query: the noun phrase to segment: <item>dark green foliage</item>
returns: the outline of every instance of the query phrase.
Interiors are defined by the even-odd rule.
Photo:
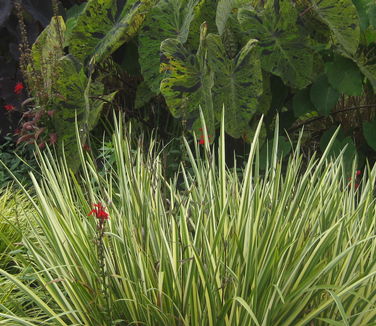
[[[357,65],[352,61],[348,59],[341,57],[336,57],[333,62],[327,62],[325,66],[326,74],[331,85],[333,87],[339,92],[347,95],[358,96],[362,95],[362,76]]]
[[[310,88],[306,88],[299,91],[294,95],[293,102],[293,108],[295,117],[298,118],[302,116],[307,113],[311,112],[314,110],[314,106],[310,98]]]
[[[368,145],[375,151],[376,151],[376,120],[374,120],[370,122],[364,122],[363,125],[363,134],[366,140]]]
[[[341,94],[331,86],[328,81],[326,76],[324,75],[318,78],[313,84],[310,91],[310,97],[312,102],[319,113],[325,116],[329,115],[332,110],[335,106]]]
[[[157,125],[169,114],[182,121],[183,130],[199,133],[200,127],[199,113],[201,108],[207,124],[209,134],[215,136],[223,107],[225,112],[225,130],[228,135],[248,141],[252,139],[254,119],[265,113],[268,133],[272,130],[276,112],[281,113],[284,128],[288,129],[298,121],[298,125],[313,116],[332,117],[338,114],[333,110],[342,109],[338,103],[340,97],[343,104],[355,97],[363,96],[371,102],[370,89],[376,90],[376,67],[374,42],[376,38],[374,2],[369,0],[267,0],[263,1],[229,0],[139,0],[109,1],[91,0],[68,9],[64,18],[55,17],[33,45],[33,69],[40,73],[46,99],[32,89],[39,83],[30,83],[30,88],[39,105],[56,111],[54,127],[58,130],[60,143],[74,144],[74,130],[70,125],[76,117],[85,137],[98,121],[102,107],[113,100],[116,108],[124,108],[129,119],[137,119],[150,128],[156,127],[169,135],[175,133]]]
[[[14,142],[14,137],[10,134],[4,137],[4,143],[0,145],[0,188],[2,189],[7,186],[11,183],[14,182],[14,178],[11,173],[21,182],[26,185],[30,182],[29,172],[35,172],[37,168],[37,164],[33,154],[33,148],[24,144],[16,146]]]

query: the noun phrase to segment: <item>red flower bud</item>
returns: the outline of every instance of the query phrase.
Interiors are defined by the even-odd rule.
[[[17,94],[21,94],[21,93],[24,88],[24,86],[22,82],[17,82],[14,88],[14,93]]]
[[[4,105],[4,109],[9,112],[9,111],[13,111],[15,108],[16,107],[10,104],[6,104],[8,105]]]

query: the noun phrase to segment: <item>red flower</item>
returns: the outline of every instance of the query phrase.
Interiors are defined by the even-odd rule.
[[[362,170],[357,170],[356,172],[356,176],[360,176],[362,172],[360,171]]]
[[[198,141],[200,145],[206,144],[205,143],[205,138],[203,134],[201,134],[200,137],[199,141]],[[209,141],[211,140],[209,139],[213,136],[209,135],[208,136]]]
[[[104,208],[101,203],[97,203],[99,204],[93,204],[94,208],[89,212],[88,216],[90,216],[94,214],[98,219],[105,220],[109,219],[109,214],[104,210],[105,206]]]
[[[13,111],[15,108],[16,107],[10,104],[8,104],[4,106],[4,109],[9,112],[9,111]]]
[[[17,94],[21,94],[21,93],[24,88],[24,86],[22,82],[17,82],[14,88],[14,93]]]

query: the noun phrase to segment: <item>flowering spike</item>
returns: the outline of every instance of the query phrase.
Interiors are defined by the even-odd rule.
[[[96,203],[98,204],[93,204],[94,208],[89,212],[88,216],[90,216],[94,214],[97,218],[103,221],[109,219],[109,215],[104,209],[106,208],[100,203]]]

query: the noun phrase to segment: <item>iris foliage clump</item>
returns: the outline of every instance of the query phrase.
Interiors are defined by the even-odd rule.
[[[303,325],[370,325],[376,324],[376,263],[375,259],[376,241],[374,188],[376,168],[364,172],[359,187],[345,177],[342,155],[334,159],[328,155],[333,138],[322,158],[313,157],[303,168],[299,143],[285,165],[278,156],[278,127],[266,169],[260,169],[258,136],[261,128],[260,122],[251,147],[247,163],[241,174],[225,165],[224,123],[218,145],[211,145],[209,141],[191,147],[186,141],[186,152],[190,160],[181,165],[178,173],[170,180],[164,178],[158,145],[152,142],[148,152],[132,148],[130,129],[119,125],[113,137],[115,165],[104,174],[98,171],[94,160],[80,149],[82,172],[79,177],[70,173],[64,160],[56,160],[51,153],[40,154],[41,180],[32,175],[35,194],[28,197],[34,206],[30,226],[22,241],[24,247],[19,260],[28,271],[21,277],[0,269],[1,279],[13,285],[7,296],[21,295],[28,303],[20,311],[0,304],[0,320],[4,323],[28,325]],[[204,127],[204,138],[209,138]]]

